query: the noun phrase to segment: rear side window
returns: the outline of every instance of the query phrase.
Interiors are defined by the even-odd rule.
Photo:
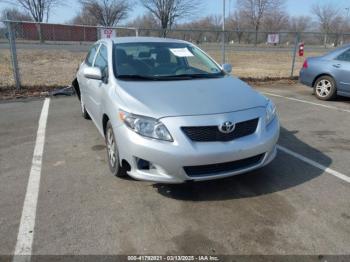
[[[344,52],[340,55],[337,57],[337,60],[343,61],[350,62],[350,49],[348,49],[348,50]]]
[[[92,66],[94,60],[98,47],[98,45],[94,45],[90,50],[86,58],[85,62],[88,66]]]

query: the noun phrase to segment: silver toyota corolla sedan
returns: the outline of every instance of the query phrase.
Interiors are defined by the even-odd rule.
[[[255,91],[245,83],[229,75],[232,68],[228,64],[221,66],[200,49],[192,44],[184,41],[161,38],[127,37],[101,40],[92,46],[85,60],[80,66],[75,83],[81,102],[82,113],[85,118],[91,118],[106,142],[110,170],[117,176],[123,176],[127,174],[136,179],[168,183],[180,183],[193,180],[198,181],[222,178],[247,172],[265,166],[276,157],[276,145],[279,135],[279,125],[275,105],[268,99]]]

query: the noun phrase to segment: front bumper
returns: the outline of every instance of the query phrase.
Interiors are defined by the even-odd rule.
[[[166,183],[180,183],[191,180],[200,181],[222,178],[240,174],[265,166],[273,160],[276,155],[276,145],[279,135],[279,122],[277,117],[270,123],[268,127],[265,127],[265,108],[256,108],[248,110],[224,114],[195,116],[173,117],[164,118],[160,120],[167,126],[175,141],[171,142],[160,141],[143,137],[135,133],[124,125],[114,128],[116,134],[120,160],[126,160],[130,165],[132,169],[127,173],[135,179]],[[259,117],[258,127],[255,133],[229,142],[195,142],[189,139],[181,130],[180,126],[193,126],[218,125],[228,120],[238,122]],[[264,155],[260,162],[232,171],[209,174],[194,177],[187,174],[184,169],[185,166],[198,166],[230,162],[252,157],[260,154]],[[138,159],[142,159],[152,163],[152,168],[145,170],[139,168],[137,163]]]

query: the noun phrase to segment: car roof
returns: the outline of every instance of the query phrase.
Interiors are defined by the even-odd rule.
[[[333,50],[325,54],[324,57],[334,57],[340,55],[342,53],[346,50],[350,48],[350,44],[346,44]]]
[[[130,43],[136,43],[153,42],[174,43],[187,43],[188,45],[188,42],[181,40],[168,38],[152,37],[138,37],[134,36],[136,37],[117,37],[109,39],[115,44]]]

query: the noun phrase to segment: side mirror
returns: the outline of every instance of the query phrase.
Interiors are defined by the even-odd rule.
[[[83,74],[86,78],[91,79],[98,80],[102,80],[102,73],[100,69],[101,68],[95,67],[88,67],[84,69]]]
[[[232,71],[232,65],[230,64],[224,64],[223,63],[222,68],[225,73],[230,74]]]

